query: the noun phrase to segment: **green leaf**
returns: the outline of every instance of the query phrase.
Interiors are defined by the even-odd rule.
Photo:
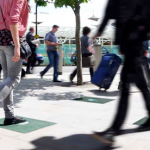
[[[56,8],[59,7],[64,7],[64,6],[66,7],[71,6],[69,7],[75,8],[76,1],[77,2],[81,3],[79,4],[84,3],[86,3],[91,0],[51,0],[52,3],[53,1]],[[35,0],[35,2],[36,2],[38,6],[44,6],[42,7],[48,6],[46,5],[50,2],[47,0]]]

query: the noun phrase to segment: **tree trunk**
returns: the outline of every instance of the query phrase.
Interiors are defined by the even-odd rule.
[[[77,57],[77,85],[83,85],[82,72],[82,56],[81,49],[80,34],[80,27],[81,29],[80,25],[81,27],[80,22],[80,5],[79,1],[77,1],[75,7],[76,24],[76,43]]]

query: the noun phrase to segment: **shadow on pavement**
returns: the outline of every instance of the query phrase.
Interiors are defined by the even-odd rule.
[[[33,78],[29,79],[26,79],[22,80],[20,84],[18,85],[14,91],[14,103],[16,104],[22,102],[25,98],[29,97],[30,98],[35,97],[39,100],[57,101],[64,100],[68,100],[80,97],[82,96],[80,92],[65,92],[58,90],[57,92],[49,90],[48,89],[48,93],[46,90],[51,87],[59,87],[64,86],[68,87],[72,85],[72,83],[65,82],[59,83],[55,83],[47,79],[38,79]],[[0,103],[0,107],[2,107],[2,103]],[[17,105],[16,107],[18,107]]]
[[[110,150],[115,149],[95,139],[90,135],[82,134],[77,134],[79,135],[74,135],[66,137],[60,139],[56,139],[56,138],[49,136],[51,137],[43,137],[34,141],[30,142],[37,148],[31,150]]]
[[[120,95],[120,91],[109,91],[95,90],[89,90],[89,92],[91,92],[98,96],[105,96],[110,97],[119,96]],[[141,91],[130,91],[130,95],[131,94],[139,93]]]
[[[106,92],[108,91],[95,90],[89,90],[89,92],[91,92],[98,96],[106,96],[110,97],[115,96],[119,96],[120,95],[120,91],[112,91]]]
[[[69,100],[74,99],[80,97],[82,97],[82,93],[78,92],[63,92],[61,93],[60,91],[56,93],[47,93],[36,95],[34,96],[37,96],[37,99],[40,100],[54,101]]]
[[[60,85],[60,86],[65,87],[77,87],[77,83],[78,82],[62,82]],[[83,82],[83,85],[82,86],[78,86],[79,87],[83,87],[87,85],[92,85],[91,82],[86,81],[88,82]]]

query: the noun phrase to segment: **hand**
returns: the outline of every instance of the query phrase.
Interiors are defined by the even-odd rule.
[[[56,43],[55,42],[55,46],[58,46],[60,44]]]
[[[20,60],[20,46],[16,46],[18,47],[15,47],[14,52],[14,57],[12,57],[12,61],[17,62]]]
[[[36,44],[36,47],[39,47],[39,44]]]

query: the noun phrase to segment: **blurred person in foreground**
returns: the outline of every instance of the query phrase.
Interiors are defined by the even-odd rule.
[[[3,101],[3,106],[5,113],[4,125],[8,125],[25,123],[26,121],[25,119],[18,117],[15,116],[14,111],[13,95],[13,91],[20,82],[21,76],[22,60],[20,56],[20,41],[19,37],[23,37],[26,31],[28,22],[28,17],[30,9],[28,5],[29,0],[0,0],[0,61],[2,66],[3,74],[3,81],[0,85],[0,101]]]
[[[34,27],[30,27],[29,30],[29,31],[26,36],[26,40],[30,47],[32,52],[32,54],[28,59],[26,71],[26,74],[31,74],[31,66],[33,71],[37,58],[36,53],[36,47],[38,47],[38,44],[31,43],[35,40],[33,35],[34,31]]]
[[[59,53],[57,49],[58,44],[57,41],[55,34],[58,30],[59,26],[55,25],[54,25],[52,29],[52,31],[50,31],[50,32],[46,34],[45,39],[45,43],[47,47],[47,54],[49,59],[49,63],[45,69],[41,72],[40,73],[41,78],[43,78],[43,77],[48,71],[51,67],[54,67],[53,82],[62,82],[58,80],[58,73],[59,57]]]
[[[93,55],[94,53],[93,43],[91,37],[90,39],[89,35],[91,31],[92,30],[88,27],[84,27],[83,30],[83,36],[81,38],[81,45],[82,57],[88,57]],[[77,67],[70,76],[70,80],[72,83],[74,78],[77,74]],[[94,68],[92,67],[89,68],[91,79],[94,73]]]
[[[114,120],[111,126],[106,131],[102,132],[96,132],[92,135],[99,140],[110,145],[114,144],[114,136],[115,136],[120,133],[120,130],[125,120],[128,108],[129,93],[130,89],[130,84],[133,83],[139,88],[143,95],[145,101],[146,107],[148,114],[148,120],[143,124],[137,128],[137,131],[143,131],[150,130],[150,99],[149,82],[149,78],[147,65],[147,61],[145,58],[145,49],[143,45],[143,42],[147,40],[147,35],[149,31],[147,25],[147,21],[143,14],[143,8],[141,4],[139,3],[135,4],[135,11],[132,16],[125,21],[122,28],[119,45],[121,54],[125,56],[125,60],[121,75],[122,88],[121,89],[121,95],[116,115]]]
[[[148,71],[149,76],[150,75],[150,71],[149,64],[150,60],[149,59],[149,41],[147,40],[143,42],[143,47],[145,50],[145,55],[144,55],[147,62],[147,66],[146,64]],[[119,83],[118,90],[121,90],[122,86],[122,82],[120,81]],[[120,53],[121,55],[121,52]]]

